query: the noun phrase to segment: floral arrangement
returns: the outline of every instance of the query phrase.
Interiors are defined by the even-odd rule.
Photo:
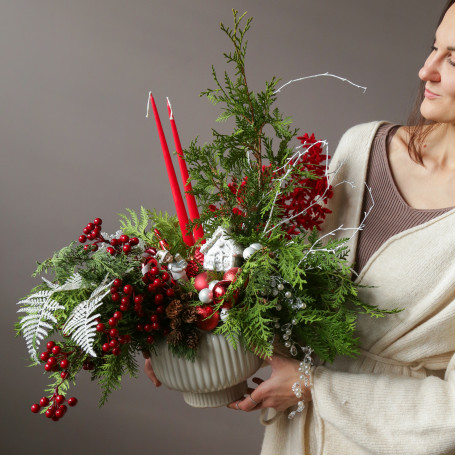
[[[300,136],[275,105],[278,79],[266,82],[265,90],[255,93],[248,88],[245,68],[246,34],[252,22],[234,12],[234,29],[220,25],[235,49],[224,57],[235,69],[234,79],[226,71],[222,82],[213,68],[215,87],[202,93],[215,105],[223,106],[217,122],[234,121],[234,132],[225,135],[213,129],[213,141],[200,146],[196,140],[178,157],[190,167],[185,183],[187,202],[194,200],[190,220],[183,220],[182,207],[177,217],[141,207],[139,215],[131,210],[121,215],[119,231],[113,235],[102,232],[102,219],[97,218],[84,227],[78,239],[38,265],[34,275],[51,274],[53,279],[46,279],[19,302],[21,316],[16,325],[17,333],[24,336],[33,364],[43,366],[51,380],[47,394],[30,409],[57,421],[78,401],[74,397],[66,398],[69,387],[81,370],[86,370],[102,387],[100,406],[119,385],[123,375],[136,376],[138,369],[136,354],[154,351],[157,344],[165,343],[175,356],[191,360],[197,359],[200,336],[207,331],[222,335],[235,347],[240,344],[260,357],[270,357],[279,346],[293,357],[301,356],[309,346],[321,360],[332,361],[336,355],[357,356],[359,342],[354,335],[357,315],[362,312],[377,318],[387,313],[360,301],[347,259],[346,240],[331,240],[324,244],[318,229],[329,211],[325,206],[332,193],[327,167],[328,155],[322,151],[324,143],[307,134]],[[50,338],[44,348],[40,347],[45,338]],[[201,212],[195,215],[195,200]]]

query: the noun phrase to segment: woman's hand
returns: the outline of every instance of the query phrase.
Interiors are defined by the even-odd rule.
[[[147,353],[143,352],[143,355],[145,359],[145,363],[144,370],[146,374],[149,378],[154,384],[157,387],[161,386],[161,383],[156,376],[151,363],[150,359],[150,355]]]
[[[295,360],[276,355],[265,361],[272,367],[272,373],[269,379],[264,381],[256,377],[251,380],[259,385],[256,389],[249,388],[247,397],[241,399],[228,404],[228,407],[236,410],[249,411],[258,410],[264,408],[273,408],[279,411],[283,411],[297,404],[300,400],[308,402],[312,400],[310,388],[306,388],[302,385],[304,389],[302,397],[298,399],[292,390],[292,385],[299,380],[299,362]]]

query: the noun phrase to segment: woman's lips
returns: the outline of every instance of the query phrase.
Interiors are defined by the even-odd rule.
[[[434,99],[439,97],[440,96],[432,92],[427,89],[425,89],[424,96],[429,99]]]

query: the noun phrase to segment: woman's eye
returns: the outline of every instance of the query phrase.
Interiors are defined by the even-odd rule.
[[[430,49],[432,51],[430,52],[437,51],[437,49],[433,44]]]
[[[455,66],[455,62],[450,59],[452,58],[449,58],[447,59],[449,63],[453,66]]]

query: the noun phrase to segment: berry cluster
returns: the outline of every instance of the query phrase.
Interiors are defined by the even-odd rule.
[[[71,397],[66,400],[64,395],[59,394],[57,388],[54,393],[50,399],[46,397],[42,397],[39,402],[32,405],[31,408],[32,413],[38,413],[41,409],[41,407],[47,407],[45,414],[46,417],[52,419],[53,421],[57,421],[64,416],[67,410],[67,406],[63,403],[66,401],[68,405],[72,407],[76,405],[78,401],[75,397]]]
[[[48,372],[55,372],[62,368],[62,371],[60,375],[63,380],[68,376],[68,369],[70,364],[67,358],[73,352],[63,352],[62,347],[58,345],[53,341],[49,341],[47,344],[47,351],[41,353],[40,357],[41,361],[45,362],[44,370]]]
[[[84,245],[84,250],[88,251],[97,251],[100,244],[104,243],[110,245],[105,249],[109,254],[114,255],[122,252],[128,255],[131,251],[132,247],[137,246],[140,240],[136,237],[129,238],[129,236],[123,234],[118,238],[114,238],[109,241],[102,236],[101,231],[102,220],[99,218],[95,218],[93,222],[88,223],[86,227],[83,230],[83,234],[79,236],[79,242],[84,243],[88,241],[95,241],[91,244]]]
[[[60,377],[62,378],[62,382],[68,377],[70,364],[67,358],[72,352],[63,352],[62,347],[53,341],[49,341],[47,344],[47,350],[40,355],[40,359],[45,363],[44,369],[48,372],[55,372],[61,369]],[[41,398],[39,404],[33,404],[30,410],[34,413],[38,413],[41,409],[41,407],[48,407],[44,415],[54,421],[57,421],[64,416],[67,410],[67,406],[64,405],[65,397],[59,393],[57,385],[51,398],[43,397]],[[72,397],[67,400],[68,406],[73,406],[77,404],[77,399]]]

